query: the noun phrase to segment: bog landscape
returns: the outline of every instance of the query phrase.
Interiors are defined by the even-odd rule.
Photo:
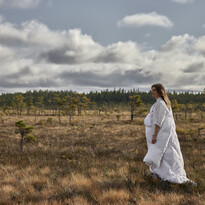
[[[127,92],[119,91],[106,91],[99,93],[82,94],[69,92],[52,92],[46,91],[6,94],[1,95],[0,100],[1,105],[0,146],[1,153],[0,162],[0,204],[89,204],[118,204],[162,205],[166,204],[187,205],[193,205],[204,204],[205,198],[205,181],[204,177],[205,163],[205,112],[205,94],[181,93],[169,93],[175,118],[177,132],[184,160],[187,177],[198,183],[196,187],[185,184],[171,184],[169,188],[161,186],[160,181],[150,175],[148,167],[143,161],[147,148],[145,134],[144,119],[154,101],[150,93],[140,93],[136,91]]]
[[[85,0],[0,0],[0,171],[0,205],[205,205],[205,22],[205,0],[111,0],[105,1]],[[148,164],[161,165],[158,171],[149,169]],[[186,183],[180,184],[168,182],[172,180]],[[168,111],[171,104],[173,115]],[[157,178],[157,173],[163,180]]]

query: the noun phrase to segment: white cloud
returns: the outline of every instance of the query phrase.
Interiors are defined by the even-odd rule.
[[[28,45],[34,44],[32,45],[52,46],[61,45],[63,44],[67,34],[63,31],[59,32],[55,31],[51,31],[47,26],[34,20],[22,23],[20,26],[16,26],[7,22],[0,24],[0,42],[6,44],[14,46],[21,44]]]
[[[190,3],[194,2],[194,0],[170,0],[174,2],[183,4]]]
[[[198,38],[196,43],[194,47],[195,50],[200,53],[204,55],[205,57],[205,36],[202,36]]]
[[[129,41],[127,42],[120,42],[107,46],[94,60],[97,62],[112,63],[118,62],[119,63],[127,63],[131,62],[135,63],[139,60],[140,56],[140,48],[133,42]]]
[[[178,51],[184,53],[189,53],[194,52],[193,50],[193,46],[195,45],[197,41],[194,37],[189,35],[190,34],[183,34],[185,35],[176,36],[172,36],[170,40],[165,43],[165,44],[161,46],[161,51],[168,51],[169,53],[172,52],[176,52]]]
[[[51,88],[55,89],[59,88],[82,88],[89,87],[92,89],[98,87],[104,88],[109,87],[149,87],[151,83],[160,82],[165,84],[167,88],[189,89],[191,85],[193,89],[203,89],[205,76],[205,36],[196,38],[187,34],[172,37],[158,50],[149,50],[145,51],[135,42],[130,41],[126,42],[118,42],[105,47],[94,41],[91,36],[82,33],[81,29],[73,29],[66,31],[58,31],[49,29],[46,25],[34,20],[25,22],[20,25],[14,25],[8,22],[4,22],[0,23],[0,53],[1,67],[0,86],[4,89],[13,89],[14,87],[24,89]]]
[[[83,62],[93,58],[100,52],[102,51],[103,47],[97,43],[93,41],[92,37],[82,33],[81,29],[75,28],[77,29],[71,29],[67,31],[55,31],[51,30],[45,25],[37,21],[33,20],[22,23],[20,26],[15,26],[7,22],[0,24],[0,42],[5,45],[13,47],[20,47],[25,49],[20,53],[27,53],[27,55],[36,51],[36,53],[41,53],[49,58],[49,54],[53,57],[52,61],[58,63],[64,59],[66,62],[70,60],[71,61]],[[34,49],[29,49],[32,47]]]
[[[24,9],[33,8],[37,6],[38,6],[38,4],[43,0],[0,0],[0,6],[9,7]]]
[[[156,71],[161,71],[162,75],[162,80],[171,87],[186,89],[189,89],[191,85],[196,88],[199,87],[203,88],[202,84],[205,76],[205,68],[204,66],[205,60],[204,56],[197,52],[194,48],[198,41],[199,40],[187,34],[186,34],[181,36],[173,36],[166,44],[162,46],[160,51],[158,51],[155,59],[152,63],[152,69]]]
[[[118,27],[129,26],[134,26],[138,27],[145,26],[158,26],[162,27],[169,28],[173,27],[173,23],[171,21],[167,16],[161,15],[155,12],[150,12],[152,13],[140,13],[133,15],[129,16],[125,16],[122,20],[118,21],[117,25]]]
[[[12,60],[14,53],[12,50],[6,47],[0,45],[0,57],[1,63],[6,62],[4,61]]]

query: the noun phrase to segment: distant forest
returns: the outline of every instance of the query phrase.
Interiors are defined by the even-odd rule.
[[[61,99],[68,97],[74,97],[79,94],[75,91],[69,90],[71,91],[54,91],[44,90],[46,91],[41,90],[37,91],[36,90],[32,91],[28,91],[24,93],[16,92],[18,93],[4,93],[0,95],[0,107],[12,107],[17,96],[19,95],[23,96],[23,102],[26,104],[32,103],[34,106],[38,106],[40,98],[42,104],[44,108],[48,108],[52,107],[55,97],[57,96]],[[90,91],[89,93],[81,93],[82,96],[86,96],[91,102],[95,102],[97,106],[106,105],[122,104],[126,105],[129,101],[129,96],[140,95],[141,100],[145,104],[152,104],[156,101],[152,96],[151,91],[147,92],[143,92],[136,89],[127,90],[119,88],[118,90],[113,90],[111,91],[107,89],[103,91],[97,92]],[[189,91],[185,92],[181,92],[179,93],[175,91],[171,92],[168,92],[168,97],[172,103],[172,100],[177,100],[178,104],[205,104],[205,88],[204,92],[194,93]]]

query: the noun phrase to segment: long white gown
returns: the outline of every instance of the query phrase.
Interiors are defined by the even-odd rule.
[[[163,180],[166,180],[170,182],[180,184],[186,182],[190,182],[195,185],[197,184],[186,177],[186,173],[184,169],[184,162],[180,147],[175,125],[172,109],[168,109],[163,99],[160,96],[156,101],[151,108],[149,113],[144,120],[148,150],[148,151],[143,160],[149,167],[151,173],[156,174]],[[154,134],[155,128],[156,123],[160,128],[157,135],[156,143],[152,145],[152,139]]]

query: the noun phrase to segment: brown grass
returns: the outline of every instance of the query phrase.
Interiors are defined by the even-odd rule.
[[[68,125],[68,117],[62,117],[62,124],[59,125],[57,117],[53,117],[53,123],[46,124],[37,123],[42,120],[46,121],[48,117],[40,116],[35,123],[35,117],[31,116],[4,116],[4,124],[0,124],[0,148],[1,152],[0,157],[0,204],[40,204],[44,205],[57,204],[81,205],[96,204],[123,204],[158,205],[166,204],[187,205],[191,204],[195,205],[204,203],[205,199],[205,181],[204,177],[205,169],[205,134],[201,134],[200,138],[185,131],[188,127],[194,130],[204,122],[195,120],[193,123],[186,120],[180,119],[176,128],[180,130],[179,139],[185,164],[185,168],[188,177],[198,183],[198,187],[191,187],[186,184],[181,185],[171,184],[170,190],[164,190],[161,186],[159,180],[154,180],[150,175],[148,167],[142,161],[147,151],[143,122],[143,117],[134,119],[134,123],[130,123],[130,119],[129,112],[123,112],[124,116],[118,122],[116,117],[113,113],[107,118],[99,116],[94,112],[88,112],[88,115],[74,117],[72,125]],[[36,137],[38,141],[34,144],[24,144],[24,152],[19,151],[20,136],[15,134],[15,122],[21,119],[35,127],[33,133]]]

